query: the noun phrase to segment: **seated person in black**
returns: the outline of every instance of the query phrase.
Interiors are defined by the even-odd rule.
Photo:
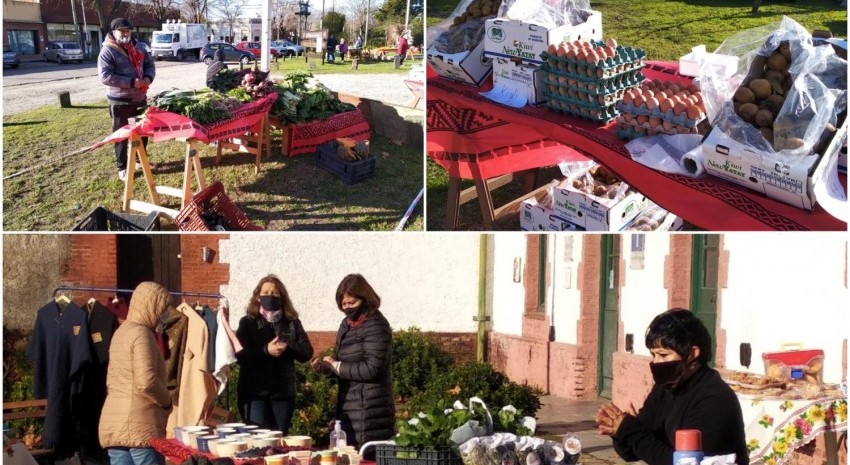
[[[206,83],[208,87],[212,87],[213,83],[212,79],[218,72],[224,69],[228,68],[224,61],[224,53],[221,49],[217,49],[214,54],[214,58],[208,67],[206,77]]]
[[[735,394],[715,370],[707,366],[712,354],[712,342],[708,330],[691,311],[683,309],[672,309],[657,316],[651,323],[646,333],[645,342],[653,357],[650,367],[655,382],[639,413],[632,406],[628,414],[612,403],[604,405],[597,414],[596,421],[601,434],[611,436],[615,451],[626,461],[642,460],[650,465],[672,465],[676,429],[696,429],[702,432],[702,451],[706,457],[711,456],[735,454],[737,465],[749,464],[741,407]]]

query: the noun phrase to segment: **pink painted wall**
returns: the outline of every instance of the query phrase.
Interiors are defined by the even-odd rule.
[[[531,386],[537,387],[545,391],[547,383],[546,365],[547,359],[546,342],[534,341],[524,338],[494,333],[489,333],[488,344],[488,362],[497,370],[503,373],[513,381],[521,384],[526,383]]]
[[[613,402],[621,408],[626,409],[631,404],[639,409],[652,388],[653,382],[649,368],[650,356],[636,355],[619,351],[614,353],[613,358],[614,366],[612,396]]]

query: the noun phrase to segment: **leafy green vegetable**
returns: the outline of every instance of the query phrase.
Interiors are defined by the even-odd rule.
[[[472,411],[465,409],[450,409],[444,410],[436,405],[427,412],[421,412],[414,418],[409,421],[399,420],[397,424],[398,435],[393,439],[396,444],[403,447],[433,448],[453,445],[450,438],[453,431],[470,421],[477,421],[482,424],[485,420],[485,410],[481,407],[475,404]]]
[[[340,101],[332,92],[309,73],[298,71],[286,75],[279,83],[275,84],[274,89],[278,94],[278,100],[271,110],[271,114],[285,124],[290,123],[296,124],[325,119],[336,114],[354,110],[354,106]]]
[[[181,90],[177,89],[162,92],[153,97],[151,106],[186,116],[201,124],[206,124],[230,118],[232,111],[241,105],[240,101],[214,91],[208,88],[196,90]]]
[[[520,436],[530,436],[533,432],[522,424],[523,413],[510,405],[502,408],[494,418],[494,431],[508,432]]]

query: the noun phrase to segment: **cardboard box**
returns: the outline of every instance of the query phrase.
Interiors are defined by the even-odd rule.
[[[627,225],[642,211],[648,206],[649,202],[645,196],[639,193],[631,193],[618,202],[611,204],[600,203],[598,198],[584,193],[574,189],[569,182],[565,182],[555,187],[553,194],[556,214],[564,218],[568,221],[588,231],[619,231]]]
[[[431,46],[427,51],[427,58],[428,62],[440,76],[473,85],[478,86],[487,78],[492,71],[492,60],[483,55],[484,45],[483,41],[472,50],[451,54],[445,54],[437,51],[435,46]]]
[[[684,229],[684,220],[673,213],[668,212],[659,226],[650,232],[663,232],[680,231]],[[640,231],[632,229],[634,223],[639,219],[636,217],[627,225],[623,229],[623,231],[636,232],[642,232]]]
[[[826,180],[828,169],[837,163],[839,153],[847,140],[848,124],[846,120],[830,143],[823,156],[805,156],[792,165],[776,160],[772,154],[765,153],[729,138],[716,129],[711,131],[703,143],[704,165],[707,172],[713,175],[762,193],[769,197],[800,208],[812,210],[817,202],[814,190],[815,185]]]
[[[729,79],[737,72],[738,62],[738,57],[729,55],[724,55],[711,53],[707,53],[704,45],[700,45],[692,48],[692,52],[684,56],[679,59],[679,73],[683,75],[695,77],[699,76],[702,64],[706,62],[710,63],[713,67],[718,76]]]
[[[557,215],[555,211],[539,204],[535,198],[531,198],[523,201],[520,208],[520,229],[523,231],[582,231],[583,229],[561,217]]]
[[[528,105],[537,105],[547,102],[543,92],[544,86],[544,73],[539,66],[518,64],[506,59],[498,58],[493,61],[493,90],[483,94],[492,100],[510,106],[518,108]]]
[[[602,40],[602,15],[599,11],[587,10],[591,14],[584,23],[575,26],[566,25],[551,29],[538,24],[516,20],[500,19],[490,19],[485,22],[484,55],[493,58],[518,58],[524,63],[543,64],[541,53],[547,51],[549,45],[557,45],[563,42],[570,42],[576,40]]]

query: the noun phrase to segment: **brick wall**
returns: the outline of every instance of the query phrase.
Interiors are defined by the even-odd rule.
[[[619,351],[614,353],[614,365],[612,395],[612,401],[622,408],[627,408],[631,403],[637,410],[642,406],[654,383],[649,368],[650,357],[642,355],[636,355]]]
[[[524,315],[535,315],[538,311],[538,292],[537,292],[539,280],[539,244],[540,236],[536,235],[529,235],[526,239],[526,262],[523,279],[525,294],[524,311]]]
[[[66,270],[62,277],[63,284],[70,286],[115,288],[117,283],[117,241],[115,235],[95,234],[73,235],[71,242],[71,254]],[[102,301],[114,295],[113,293],[76,292],[72,298],[77,301],[82,301],[92,297]]]
[[[722,368],[727,366],[726,354],[727,350],[727,335],[723,322],[724,311],[723,302],[723,294],[722,290],[728,286],[729,266],[729,251],[724,248],[724,240],[721,234],[718,246],[719,253],[718,268],[717,298],[716,309],[717,318],[715,332],[715,349],[714,360],[716,367]],[[730,312],[734,311],[730,308]]]
[[[576,387],[573,391],[577,398],[592,400],[596,398],[598,390],[599,362],[598,358],[599,348],[599,328],[601,311],[599,307],[600,297],[601,251],[601,236],[597,235],[583,237],[582,253],[581,260],[577,268],[579,272],[577,288],[580,292],[580,318],[578,323],[577,348],[577,353],[583,361],[583,369],[582,378],[584,382],[583,389]],[[625,267],[621,264],[621,278]]]
[[[182,234],[181,239],[181,285],[184,290],[201,293],[219,293],[221,286],[230,280],[229,264],[220,262],[218,252],[221,241],[228,240],[230,235],[222,234]],[[208,247],[212,252],[212,260],[208,263],[202,260],[202,247]],[[201,302],[214,306],[218,305],[217,299],[200,299]],[[231,307],[239,303],[229,302]]]
[[[495,369],[505,374],[508,378],[517,383],[530,385],[546,391],[547,387],[547,342],[536,341],[525,338],[495,333],[490,332],[488,336],[488,362]]]
[[[582,349],[575,345],[560,343],[552,343],[550,347],[549,382],[549,393],[556,396],[574,400],[583,400],[588,401],[597,399],[596,359],[595,352]]]
[[[690,290],[691,268],[692,244],[691,237],[687,235],[670,235],[670,249],[669,253],[665,259],[664,274],[664,286],[668,291],[668,308],[673,308],[677,307],[686,308],[690,308]]]

